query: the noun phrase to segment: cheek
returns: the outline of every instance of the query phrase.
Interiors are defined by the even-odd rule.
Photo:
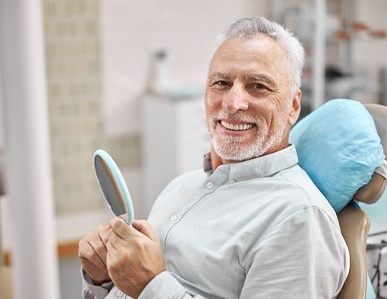
[[[265,132],[269,134],[273,134],[279,127],[279,122],[284,120],[283,119],[284,112],[283,108],[280,109],[276,106],[271,103],[273,102],[266,102],[265,105],[256,106],[253,112],[257,120],[258,124],[258,130],[261,134]]]
[[[205,96],[205,108],[207,120],[208,121],[212,114],[221,108],[221,100],[219,100],[219,98],[214,96],[210,93],[207,92]]]
[[[212,126],[213,128],[213,125],[211,125],[212,121],[212,117],[211,116],[213,113],[213,109],[211,103],[211,101],[210,103],[206,97],[205,102],[205,113],[207,129],[208,129],[210,133],[211,129]]]
[[[205,94],[205,106],[209,108],[218,105],[219,102],[221,102],[219,95],[218,95],[210,90],[207,90]]]

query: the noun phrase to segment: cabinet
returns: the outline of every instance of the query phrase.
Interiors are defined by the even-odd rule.
[[[303,106],[307,108],[304,114],[318,107],[327,100],[337,97],[351,98],[365,102],[375,102],[386,103],[386,67],[381,67],[386,64],[387,56],[381,49],[387,45],[387,24],[381,16],[378,23],[376,18],[370,18],[369,15],[376,15],[380,11],[384,11],[387,7],[387,2],[380,1],[369,3],[363,0],[293,0],[289,1],[275,0],[273,4],[273,17],[279,22],[290,28],[300,39],[306,51],[306,61],[302,83],[303,99]]]
[[[185,98],[175,98],[164,96],[154,96],[151,95],[141,98],[141,109],[142,113],[141,122],[141,161],[141,211],[140,211],[142,218],[147,216],[154,201],[166,185],[175,177],[188,171],[202,168],[202,161],[203,155],[209,151],[209,140],[206,128],[204,106],[204,96],[198,96]]]
[[[306,1],[292,1],[274,0],[272,8],[274,20],[284,25],[288,28],[292,30],[301,41],[305,48],[306,58],[304,72],[304,77],[302,81],[303,89],[302,105],[307,108],[306,113],[317,108],[325,102],[325,80],[324,76],[325,70],[326,48],[325,44],[326,32],[327,1],[325,0]],[[303,113],[306,111],[303,108]]]

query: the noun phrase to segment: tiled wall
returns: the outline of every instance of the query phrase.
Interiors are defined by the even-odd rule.
[[[45,41],[48,89],[50,129],[53,175],[53,185],[55,200],[56,213],[61,214],[86,211],[100,208],[105,205],[95,177],[92,159],[94,151],[98,148],[103,148],[109,151],[119,165],[123,167],[138,166],[139,156],[139,135],[114,136],[114,138],[105,136],[102,112],[102,104],[100,16],[100,1],[94,0],[43,0]]]

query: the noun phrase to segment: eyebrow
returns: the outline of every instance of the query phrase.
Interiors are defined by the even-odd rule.
[[[232,78],[231,74],[227,73],[219,72],[213,72],[215,73],[211,73],[209,77],[210,77],[210,79],[218,78],[223,79],[228,79]]]

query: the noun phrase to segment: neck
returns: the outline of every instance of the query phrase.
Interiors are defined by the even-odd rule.
[[[225,164],[224,160],[216,154],[212,147],[210,152],[211,158],[212,167],[213,173],[220,165]]]
[[[241,162],[243,161],[237,160],[230,160],[221,158],[213,149],[212,147],[210,151],[211,159],[211,160],[213,172],[221,165],[226,164],[231,164]]]
[[[215,151],[211,146],[210,153],[213,173],[220,165],[227,164],[231,164],[241,162],[243,161],[237,160],[227,160],[220,157]],[[286,141],[287,142],[282,144],[274,150],[269,150],[262,155],[259,155],[262,156],[264,156],[281,150],[284,149],[289,146],[288,142]],[[250,158],[251,159],[258,158],[260,156],[257,156]],[[245,159],[248,160],[250,160],[249,159]]]

